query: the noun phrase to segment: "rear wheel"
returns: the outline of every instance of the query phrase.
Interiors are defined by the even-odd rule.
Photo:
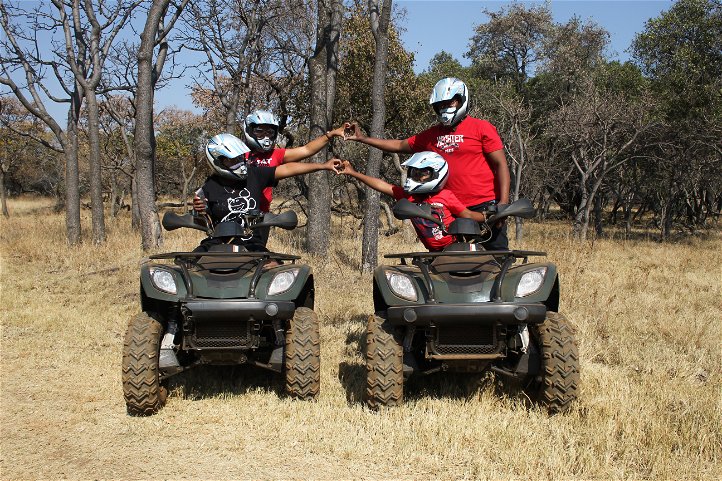
[[[296,310],[288,328],[286,338],[285,368],[286,386],[286,391],[289,396],[305,400],[314,399],[318,396],[320,388],[320,341],[319,324],[317,316],[313,310],[305,307],[301,307]]]
[[[576,398],[580,376],[578,357],[578,350],[573,331],[565,317],[561,314],[549,311],[543,324],[533,327],[532,335],[536,338],[541,352],[541,368],[539,376],[526,391],[533,400],[545,406],[551,412],[560,412],[568,410]]]
[[[167,391],[160,383],[158,366],[160,342],[163,331],[162,324],[145,313],[141,313],[131,318],[125,335],[122,364],[122,380],[124,395],[128,413],[141,416],[154,414],[164,405],[167,395]]]
[[[366,369],[367,373],[366,384],[366,403],[370,408],[375,409],[381,406],[398,406],[403,404],[403,355],[401,346],[395,340],[393,334],[383,326],[383,319],[374,315],[369,318],[367,329]]]

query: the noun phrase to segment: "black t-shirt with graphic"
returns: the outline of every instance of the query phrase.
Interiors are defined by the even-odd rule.
[[[245,180],[236,179],[232,180],[215,175],[209,177],[203,185],[201,196],[207,198],[207,212],[215,224],[226,221],[235,221],[242,223],[242,216],[252,211],[259,211],[263,190],[274,185],[275,181],[275,167],[260,167],[248,166],[248,174]],[[240,239],[243,244],[264,244],[260,236],[256,233],[251,237]]]

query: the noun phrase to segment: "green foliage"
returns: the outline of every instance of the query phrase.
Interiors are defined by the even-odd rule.
[[[544,58],[544,44],[552,25],[551,11],[549,5],[542,5],[537,7],[514,3],[509,7],[494,11],[484,9],[483,13],[488,16],[489,21],[476,26],[474,35],[471,40],[471,46],[466,56],[471,59],[478,72],[488,79],[511,79],[520,91],[533,72],[538,61]]]
[[[364,5],[356,5],[350,11],[344,22],[339,54],[340,58],[334,119],[357,121],[367,132],[372,119],[371,104],[371,92],[375,51],[375,41],[371,31],[367,12]],[[408,136],[429,125],[430,111],[426,104],[429,93],[413,72],[413,54],[406,51],[400,41],[398,31],[394,25],[393,20],[389,28],[389,46],[386,79],[386,136],[390,138],[400,138]]]
[[[647,22],[645,31],[636,36],[632,46],[635,58],[643,72],[653,80],[653,88],[665,101],[665,112],[670,118],[699,117],[710,111],[709,107],[716,106],[711,112],[719,119],[720,93],[722,74],[722,48],[720,48],[720,38],[722,34],[722,7],[717,0],[679,0],[671,9],[660,16]]]

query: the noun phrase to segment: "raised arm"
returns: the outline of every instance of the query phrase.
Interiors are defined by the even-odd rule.
[[[280,179],[323,170],[327,170],[337,172],[337,167],[341,165],[341,161],[337,159],[332,159],[324,163],[298,163],[298,162],[280,165],[275,168],[275,179]]]
[[[404,153],[409,154],[413,152],[407,140],[389,139],[382,139],[374,137],[370,137],[365,135],[356,123],[347,123],[344,125],[345,131],[344,140],[350,140],[357,141],[390,153]]]
[[[286,150],[284,156],[283,161],[284,163],[295,162],[305,159],[314,155],[317,153],[330,142],[333,137],[344,137],[344,125],[336,129],[329,131],[313,140],[303,146]]]
[[[340,174],[348,175],[357,179],[373,189],[381,193],[393,196],[393,185],[381,179],[371,177],[356,171],[348,160],[343,160],[339,169],[338,170]]]

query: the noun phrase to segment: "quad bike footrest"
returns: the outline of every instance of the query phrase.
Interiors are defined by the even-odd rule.
[[[488,302],[486,303],[452,304],[432,304],[397,306],[389,307],[387,311],[387,320],[391,325],[406,326],[427,326],[432,324],[438,326],[457,324],[471,324],[494,325],[498,323],[503,324],[517,324],[524,323],[533,324],[543,322],[546,316],[546,306],[541,303],[516,303]]]

